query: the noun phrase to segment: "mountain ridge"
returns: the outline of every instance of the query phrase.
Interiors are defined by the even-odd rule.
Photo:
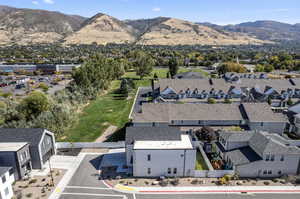
[[[68,15],[60,12],[43,10],[10,7],[0,5],[0,44],[5,45],[18,44],[22,45],[44,43],[62,43],[66,45],[73,44],[90,44],[94,43],[101,44],[115,43],[120,44],[126,43],[146,45],[240,45],[273,43],[273,41],[290,40],[300,40],[300,23],[292,25],[285,23],[268,20],[221,26],[207,22],[203,23],[196,23],[180,19],[168,17],[158,17],[149,19],[121,20],[103,13],[99,13],[90,18],[86,18],[78,15]]]

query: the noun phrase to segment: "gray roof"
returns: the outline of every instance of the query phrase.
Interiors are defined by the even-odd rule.
[[[0,165],[0,178],[2,176],[12,168],[10,167],[1,167]]]
[[[290,146],[286,146],[285,143],[280,142],[280,140],[276,140],[271,137],[268,136],[268,133],[264,132],[256,132],[249,141],[249,146],[257,153],[262,156],[265,154],[271,153],[272,154],[300,154],[300,149],[296,148],[298,147]]]
[[[266,103],[243,103],[242,106],[246,114],[247,118],[250,122],[288,122],[288,120],[286,116],[281,113],[275,113],[271,110],[271,106]]]
[[[250,88],[250,89],[255,87],[259,88],[263,93],[268,86],[274,89],[279,93],[284,90],[291,89],[299,89],[300,82],[295,81],[297,85],[292,85],[290,81],[286,79],[254,79],[242,78],[236,82],[228,82],[223,79],[212,79],[212,85],[210,84],[209,79],[160,79],[158,83],[156,83],[155,87],[160,89],[162,92],[165,88],[169,87],[173,89],[178,93],[182,90],[184,91],[188,89],[193,90],[197,89],[201,91],[204,90],[209,91],[213,89],[217,90],[221,90],[226,92],[233,86],[237,88]]]
[[[242,132],[219,132],[219,136],[223,138],[225,140],[229,142],[246,142],[250,140],[250,139],[253,135],[254,131],[244,131],[246,132],[240,131]]]
[[[133,116],[133,122],[165,122],[167,123],[173,120],[214,120],[226,121],[230,120],[239,121],[243,120],[242,116],[239,109],[239,105],[235,104],[185,104],[165,103],[159,104],[147,103],[142,106],[142,113],[138,113]]]
[[[174,78],[183,79],[202,79],[204,78],[202,74],[198,72],[194,72],[190,71],[188,72],[186,72],[180,73],[174,76]]]
[[[234,165],[238,165],[247,164],[252,162],[257,161],[262,159],[258,154],[249,147],[244,147],[224,153],[230,158]]]
[[[31,146],[35,145],[34,146],[38,145],[42,137],[45,130],[46,129],[36,128],[13,128],[15,129],[0,128],[0,142],[26,142],[30,144]]]
[[[126,144],[133,144],[134,141],[180,141],[181,139],[181,135],[185,133],[178,128],[174,127],[127,127],[126,130]]]

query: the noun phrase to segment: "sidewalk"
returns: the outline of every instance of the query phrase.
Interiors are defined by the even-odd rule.
[[[300,193],[300,186],[212,186],[190,187],[182,187],[178,186],[174,187],[136,187],[120,185],[113,186],[108,183],[104,181],[105,185],[117,191],[125,193],[129,193],[158,194],[185,194],[183,193],[189,194],[193,194],[193,193],[197,194],[201,193],[205,194],[228,193]]]

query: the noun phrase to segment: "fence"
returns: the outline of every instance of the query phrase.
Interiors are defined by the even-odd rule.
[[[211,171],[207,170],[195,170],[195,174],[194,177],[204,178],[208,177],[206,178],[218,178],[222,177],[226,175],[233,175],[235,174],[234,170],[215,170]]]
[[[75,143],[67,142],[58,142],[56,143],[56,147],[57,149],[68,148],[108,148],[112,149],[119,148],[124,148],[125,146],[125,142],[106,142],[102,143],[92,142],[73,142]]]

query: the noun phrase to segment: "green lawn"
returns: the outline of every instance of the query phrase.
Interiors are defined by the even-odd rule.
[[[153,78],[153,75],[156,73],[159,78],[166,78],[168,70],[168,68],[154,68],[150,76],[143,78],[146,79]],[[208,76],[209,74],[201,69],[199,68],[195,68],[189,69],[181,67],[180,68],[178,72],[178,73],[189,72],[187,71],[199,72],[205,76]],[[140,77],[138,76],[137,76],[135,72],[127,72],[123,77],[131,78],[135,78],[137,79]]]
[[[205,162],[201,153],[202,152],[197,151],[196,158],[196,163],[195,170],[208,170],[208,168]]]

